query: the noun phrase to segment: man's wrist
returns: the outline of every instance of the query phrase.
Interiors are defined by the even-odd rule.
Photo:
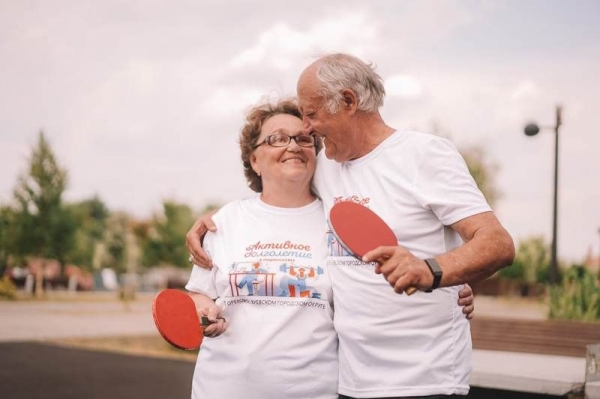
[[[434,258],[429,258],[424,260],[427,265],[433,276],[433,282],[430,288],[424,292],[432,292],[432,291],[440,286],[441,281],[443,274],[442,270],[437,262]]]

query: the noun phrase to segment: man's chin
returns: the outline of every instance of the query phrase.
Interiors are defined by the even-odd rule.
[[[325,155],[328,159],[335,160],[336,150],[336,148],[330,145],[331,146],[325,146],[324,152],[325,150]]]

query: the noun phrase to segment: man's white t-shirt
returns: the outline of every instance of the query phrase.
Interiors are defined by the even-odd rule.
[[[267,205],[257,197],[228,203],[214,217],[218,232],[205,235],[204,247],[213,260],[214,267],[211,271],[194,266],[186,289],[216,298],[229,324],[228,330],[220,337],[203,339],[194,374],[192,397],[217,399],[244,398],[303,398],[337,399],[338,364],[337,359],[337,338],[333,326],[333,318],[331,284],[326,265],[326,224],[322,204],[319,200],[300,208],[280,208]]]
[[[396,294],[383,276],[374,273],[374,265],[363,263],[349,256],[328,232],[328,268],[333,286],[335,309],[335,325],[339,338],[340,394],[357,397],[409,396],[468,393],[472,349],[469,325],[457,303],[459,287],[440,288],[430,293],[418,292],[411,296]],[[323,151],[319,155],[313,185],[324,204],[327,216],[334,203],[345,201],[361,203],[377,213],[395,231],[399,244],[419,258],[431,258],[462,245],[461,237],[447,226],[472,215],[491,210],[470,174],[463,159],[450,142],[436,136],[410,131],[397,131],[366,156],[349,162],[337,163],[326,158]]]

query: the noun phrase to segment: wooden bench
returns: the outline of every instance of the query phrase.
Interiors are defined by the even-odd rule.
[[[564,321],[542,321],[481,317],[477,316],[471,322],[471,331],[474,349],[479,349],[531,353],[566,356],[581,357],[586,357],[586,345],[600,343],[600,323],[588,323]]]

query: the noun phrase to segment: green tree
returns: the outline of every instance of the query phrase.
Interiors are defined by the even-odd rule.
[[[14,213],[13,209],[7,206],[0,206],[0,277],[3,276],[9,264],[11,254],[14,247]]]
[[[16,205],[15,216],[15,251],[18,255],[25,256],[29,255],[57,259],[63,266],[73,242],[72,238],[75,231],[75,221],[73,216],[62,202],[62,196],[67,184],[67,170],[60,166],[43,132],[39,132],[37,144],[33,147],[27,172],[19,177],[14,193]]]
[[[109,216],[109,211],[103,202],[96,196],[92,198],[76,203],[68,205],[68,208],[73,215],[76,221],[77,229],[74,235],[74,243],[68,256],[70,261],[77,265],[86,269],[91,270],[93,265],[94,256],[100,242],[104,240],[105,233],[107,226],[107,220]]]
[[[499,167],[497,163],[492,159],[489,156],[481,145],[472,145],[458,148],[466,163],[468,168],[478,187],[481,191],[491,207],[495,206],[498,200],[503,196],[496,184],[496,178]],[[451,139],[451,133],[445,130],[437,120],[432,120],[431,132],[436,135]]]
[[[501,197],[502,194],[496,185],[496,176],[499,169],[498,165],[492,160],[489,157],[483,147],[476,145],[462,148],[461,147],[460,152],[463,157],[472,176],[489,204],[493,207]]]
[[[142,263],[146,266],[153,266],[161,264],[173,265],[185,268],[189,267],[187,251],[185,245],[185,236],[189,228],[193,223],[195,218],[192,210],[189,206],[171,201],[163,201],[163,214],[155,215],[151,224],[147,225],[139,224],[135,230],[136,235],[141,243],[143,253],[142,258]]]
[[[550,288],[550,306],[549,317],[553,319],[561,319],[576,320],[594,322],[600,321],[600,283],[594,273],[587,269],[582,265],[572,265],[566,272],[561,284]]]
[[[123,273],[127,271],[128,261],[128,235],[131,230],[131,216],[121,212],[116,212],[111,214],[107,220],[107,227],[105,235],[100,247],[102,254],[99,267],[113,268],[117,273]]]

